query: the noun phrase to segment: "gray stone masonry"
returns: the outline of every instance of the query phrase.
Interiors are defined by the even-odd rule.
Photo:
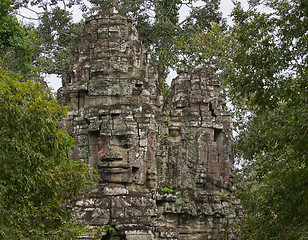
[[[184,71],[178,73],[178,77],[174,79],[168,93],[163,97],[159,90],[158,74],[155,66],[151,62],[151,51],[143,45],[134,26],[131,19],[123,15],[110,13],[106,15],[97,15],[87,19],[85,30],[77,41],[70,66],[63,75],[63,86],[58,93],[58,102],[69,107],[68,117],[60,121],[60,127],[68,131],[77,141],[72,153],[73,159],[86,162],[93,168],[97,169],[100,179],[96,187],[80,198],[74,205],[77,219],[89,224],[89,232],[82,235],[79,239],[110,239],[110,231],[102,232],[98,238],[93,236],[93,232],[98,232],[99,227],[114,228],[112,235],[121,239],[131,240],[178,239],[184,240],[225,239],[238,239],[231,225],[241,216],[241,207],[237,199],[232,196],[233,160],[232,139],[230,122],[231,118],[225,107],[225,99],[220,90],[219,83],[210,70],[191,73]],[[228,194],[230,198],[223,198],[223,194]]]

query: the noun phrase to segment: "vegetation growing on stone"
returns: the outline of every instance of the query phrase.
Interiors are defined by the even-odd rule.
[[[172,189],[165,187],[161,189],[162,193],[166,193],[169,194],[174,192]]]

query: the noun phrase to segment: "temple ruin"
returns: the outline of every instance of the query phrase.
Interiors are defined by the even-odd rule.
[[[151,63],[151,51],[143,45],[133,24],[131,19],[123,15],[111,13],[105,16],[97,15],[87,19],[85,30],[77,41],[71,64],[63,76],[63,86],[58,93],[58,100],[60,104],[69,106],[69,116],[61,121],[60,125],[74,137],[76,146],[71,154],[74,159],[88,163],[91,168],[97,169],[100,179],[96,187],[80,198],[74,206],[77,219],[87,223],[94,232],[101,227],[111,230],[102,232],[99,238],[90,232],[79,237],[85,239],[112,239],[140,240],[169,239],[193,240],[200,239],[237,239],[232,226],[240,214],[240,204],[232,195],[233,162],[231,116],[226,110],[225,98],[220,90],[219,82],[210,71],[188,72],[184,71],[178,72],[178,77],[172,81],[171,87],[165,95],[161,94],[156,66]]]

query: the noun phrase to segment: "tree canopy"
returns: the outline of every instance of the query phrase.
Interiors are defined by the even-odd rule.
[[[242,164],[242,168],[239,171],[237,193],[247,211],[247,216],[243,221],[241,227],[243,239],[308,239],[308,190],[307,186],[308,182],[307,155],[308,139],[307,134],[308,130],[307,57],[308,41],[307,34],[308,26],[307,5],[306,1],[290,0],[277,0],[273,1],[262,1],[269,9],[268,13],[257,11],[258,1],[251,1],[251,6],[246,12],[238,4],[232,12],[235,25],[232,30],[236,45],[235,50],[230,57],[234,68],[226,81],[229,91],[229,95],[235,107],[238,119],[236,123],[239,130],[236,143],[237,156]]]
[[[81,162],[76,162],[69,158],[69,153],[73,145],[73,139],[64,131],[58,130],[58,119],[66,115],[66,108],[58,105],[48,90],[38,81],[37,67],[33,61],[35,59],[32,52],[35,48],[34,42],[36,38],[31,28],[23,27],[13,15],[14,2],[5,0],[1,3],[0,18],[0,116],[0,239],[71,239],[80,233],[80,224],[75,221],[71,210],[69,206],[70,202],[90,181],[89,171],[87,165]]]

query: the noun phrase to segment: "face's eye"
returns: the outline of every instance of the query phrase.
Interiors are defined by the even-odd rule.
[[[180,129],[172,128],[174,129],[169,129],[169,135],[172,137],[178,137],[180,134]]]
[[[114,144],[123,148],[127,149],[131,147],[132,146],[131,141],[131,136],[127,135],[116,135],[118,136],[114,136],[113,141]]]

